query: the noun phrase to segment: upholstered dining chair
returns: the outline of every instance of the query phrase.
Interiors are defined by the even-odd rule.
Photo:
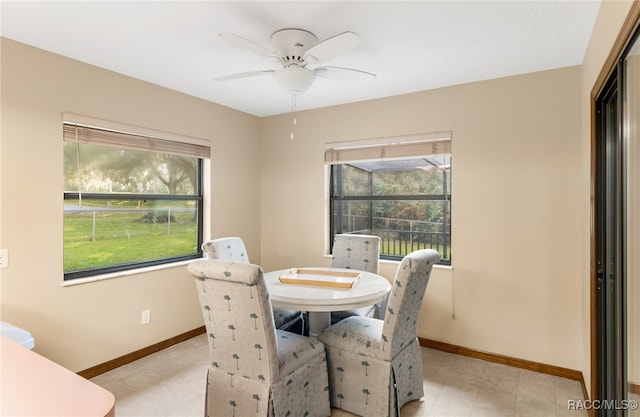
[[[328,361],[331,405],[361,416],[372,417],[399,417],[401,408],[406,402],[423,397],[423,378],[420,346],[417,337],[417,322],[424,295],[433,265],[440,260],[438,252],[428,249],[411,252],[403,258],[397,270],[388,303],[385,319],[355,316],[349,317],[325,329],[317,338],[325,345]]]
[[[239,237],[225,237],[207,241],[202,244],[202,248],[203,252],[207,258],[212,259],[232,260],[237,262],[250,263],[248,255],[243,240]],[[298,324],[300,329],[304,329],[303,315],[300,311],[278,308],[273,308],[273,312],[276,328],[284,330],[293,330]]]
[[[377,275],[379,262],[380,244],[381,240],[379,236],[354,234],[335,234],[332,247],[332,259],[331,266],[338,268],[346,268],[376,273]],[[380,317],[380,313],[378,310],[385,304],[384,302],[379,305],[372,305],[350,310],[331,312],[331,322],[336,323],[349,316]]]
[[[274,325],[273,314],[261,266],[224,260],[200,259],[189,264],[188,269],[194,277],[205,323],[209,349],[209,361],[205,402],[205,417],[252,416],[277,417],[292,416],[326,417],[330,415],[325,348],[316,339],[276,329]]]

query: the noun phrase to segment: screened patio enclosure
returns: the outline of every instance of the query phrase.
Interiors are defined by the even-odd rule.
[[[400,259],[405,255],[415,250],[427,248],[437,250],[441,255],[442,259],[441,263],[450,264],[451,260],[451,153],[418,158],[390,160],[360,161],[331,165],[330,199],[331,221],[331,238],[338,233],[353,233],[378,235],[381,239],[381,259]]]

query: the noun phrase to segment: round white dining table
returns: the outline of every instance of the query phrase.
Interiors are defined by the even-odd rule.
[[[272,305],[276,307],[304,311],[309,313],[309,334],[314,337],[331,324],[331,311],[337,311],[348,310],[372,305],[384,300],[391,289],[391,283],[384,277],[374,273],[349,269],[322,267],[304,267],[305,270],[360,272],[360,277],[351,288],[338,288],[326,286],[308,285],[283,283],[278,279],[291,268],[264,273],[264,277]]]

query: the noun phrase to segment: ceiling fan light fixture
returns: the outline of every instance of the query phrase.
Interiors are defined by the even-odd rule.
[[[287,91],[293,93],[302,93],[308,90],[313,83],[316,77],[316,75],[314,71],[295,65],[290,65],[272,73],[273,77],[279,85]]]

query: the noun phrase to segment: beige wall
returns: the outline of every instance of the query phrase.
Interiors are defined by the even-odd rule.
[[[193,283],[184,266],[70,287],[62,287],[62,186],[63,158],[61,128],[61,112],[68,112],[211,140],[213,156],[212,165],[211,232],[212,236],[239,235],[245,239],[249,252],[258,260],[260,256],[259,227],[259,119],[233,110],[10,41],[2,38],[1,167],[1,207],[0,234],[2,247],[10,250],[10,267],[1,271],[1,318],[31,331],[36,341],[36,351],[75,371],[82,370],[198,327],[203,323]],[[151,308],[151,324],[140,326],[141,309]]]
[[[490,352],[576,369],[581,368],[580,184],[584,179],[580,174],[580,67],[562,69],[470,84],[366,102],[298,113],[294,141],[290,140],[291,119],[288,114],[263,119],[262,168],[262,262],[266,269],[329,263],[324,257],[326,234],[325,172],[323,162],[323,144],[327,142],[450,130],[453,135],[453,194],[452,235],[453,269],[436,269],[432,275],[419,322],[419,336]],[[381,270],[390,280],[394,276],[396,264],[385,264]],[[456,319],[452,319],[452,296],[455,300]]]
[[[591,379],[590,304],[590,247],[591,225],[591,185],[590,180],[591,166],[591,92],[628,14],[633,2],[616,0],[603,0],[600,9],[584,59],[582,67],[581,97],[580,99],[582,111],[581,116],[582,130],[580,152],[580,175],[582,179],[580,183],[580,203],[582,216],[581,223],[581,278],[582,286],[581,290],[582,306],[582,369],[587,389],[591,389]]]
[[[10,249],[10,268],[0,270],[1,318],[29,329],[36,338],[36,350],[77,372],[201,325],[202,321],[191,281],[183,266],[73,287],[62,287],[62,169],[61,112],[66,111],[211,140],[214,156],[212,165],[211,236],[240,235],[246,242],[253,261],[262,263],[266,270],[295,265],[326,264],[325,173],[321,154],[325,142],[448,130],[454,133],[453,269],[434,270],[419,323],[419,336],[490,352],[581,370],[589,388],[590,367],[589,316],[590,156],[589,93],[630,8],[631,2],[604,1],[582,66],[482,82],[390,98],[299,113],[295,141],[289,141],[290,117],[286,115],[261,119],[3,39],[1,44],[0,247]],[[152,323],[143,327],[138,322],[142,308],[152,309]],[[380,271],[391,280],[395,273],[395,263],[384,263]],[[451,317],[454,299],[456,318]]]

